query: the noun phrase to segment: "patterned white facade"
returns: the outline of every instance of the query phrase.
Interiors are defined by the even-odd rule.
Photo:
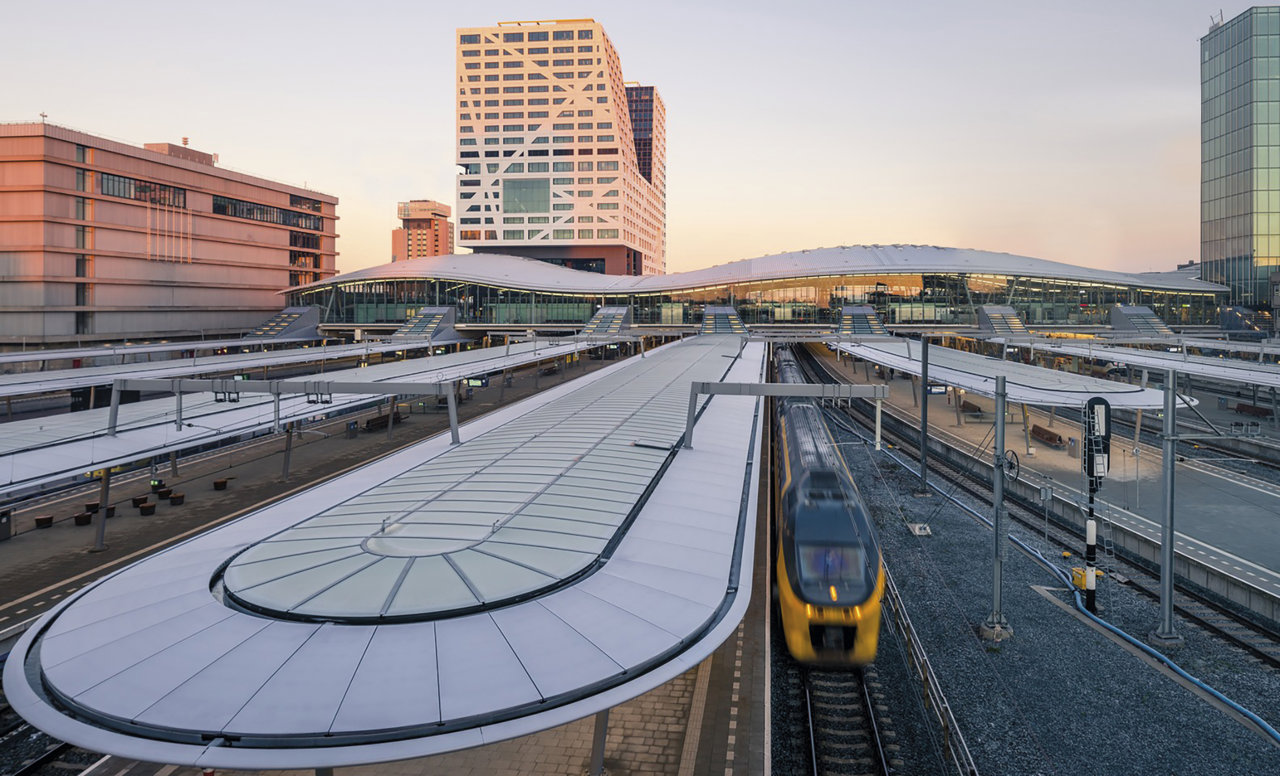
[[[515,254],[608,274],[655,274],[665,272],[665,113],[656,90],[651,91],[654,107],[645,127],[652,160],[646,159],[647,178],[637,159],[635,134],[619,57],[600,24],[588,19],[502,23],[496,26],[458,29],[457,55],[458,245],[479,251]]]

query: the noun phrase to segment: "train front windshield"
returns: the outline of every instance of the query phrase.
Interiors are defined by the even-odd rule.
[[[866,561],[864,548],[858,545],[801,544],[796,547],[799,582],[804,590],[819,593],[821,598],[832,603],[864,598],[867,594],[866,575]]]

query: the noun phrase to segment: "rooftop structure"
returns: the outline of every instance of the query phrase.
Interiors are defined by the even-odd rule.
[[[450,220],[451,210],[450,206],[430,200],[412,200],[398,204],[397,214],[402,226],[392,231],[392,262],[454,253],[453,225]]]
[[[591,19],[500,23],[496,26],[458,29],[457,105],[459,245],[483,252],[519,255],[582,270],[612,274],[645,275],[665,272],[665,108],[654,86],[625,85],[618,54],[600,24]]]
[[[237,334],[262,323],[281,308],[278,290],[325,279],[335,274],[335,197],[218,167],[216,156],[167,142],[137,147],[47,123],[0,123],[0,269],[7,292],[0,298],[0,345],[74,343],[144,337]]]
[[[504,255],[478,254],[439,257],[367,268],[289,292],[290,304],[320,306],[323,325],[344,326],[381,323],[398,325],[421,306],[456,306],[459,326],[544,325],[582,326],[601,305],[630,307],[632,325],[698,325],[707,306],[732,306],[746,325],[774,324],[839,325],[843,305],[870,305],[886,324],[976,325],[980,305],[1010,305],[1028,325],[1106,325],[1115,304],[1144,304],[1172,326],[1216,324],[1218,305],[1227,289],[1182,273],[1120,273],[995,252],[927,246],[873,245],[805,250],[749,259],[682,273],[646,277],[602,276]]]

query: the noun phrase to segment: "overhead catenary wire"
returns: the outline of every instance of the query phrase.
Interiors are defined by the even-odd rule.
[[[1210,685],[1192,675],[1170,658],[1112,623],[1088,611],[1078,590],[1073,589],[1073,602],[1076,609],[1097,624],[1164,665],[1183,679],[1191,683],[1248,720],[1280,747],[1280,732],[1256,714],[1228,697]],[[1028,556],[1048,571],[1061,583],[1071,587],[1071,581],[1067,575],[1039,552],[1011,533],[1006,536]],[[932,488],[989,528],[993,527],[991,519],[953,496],[946,493],[937,484],[929,483]],[[909,468],[907,462],[890,450],[880,451],[905,468]],[[866,437],[860,432],[855,432],[860,439],[867,445]]]

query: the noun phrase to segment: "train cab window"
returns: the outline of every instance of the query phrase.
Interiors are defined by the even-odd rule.
[[[856,545],[838,545],[798,544],[796,549],[798,561],[798,572],[802,585],[818,584],[840,588],[861,587],[865,572],[865,561],[863,547]]]

